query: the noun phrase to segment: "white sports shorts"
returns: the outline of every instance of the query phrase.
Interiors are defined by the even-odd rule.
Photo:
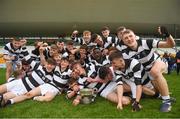
[[[28,92],[25,87],[24,84],[23,84],[21,79],[19,79],[6,83],[7,88],[7,92],[12,92],[13,93],[17,96],[23,95],[24,94]]]
[[[45,95],[47,93],[52,93],[53,95],[57,95],[59,92],[59,90],[50,84],[46,83],[44,84],[39,86],[41,91],[41,95]]]

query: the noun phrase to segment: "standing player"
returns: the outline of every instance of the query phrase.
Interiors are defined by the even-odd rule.
[[[179,49],[176,54],[176,58],[177,70],[177,75],[179,75],[180,69],[180,49]]]
[[[4,48],[4,58],[6,62],[6,80],[8,80],[11,75],[13,71],[13,69],[15,70],[17,68],[21,66],[21,57],[22,59],[25,54],[26,56],[25,52],[26,54],[26,47],[22,47],[26,44],[26,40],[22,39],[13,38],[11,42],[7,43]]]
[[[135,95],[135,99],[133,101],[132,106],[134,111],[139,111],[141,107],[139,103],[141,97],[142,91],[142,84],[144,77],[145,71],[143,67],[139,62],[138,60],[134,59],[123,59],[122,53],[118,51],[119,52],[113,52],[109,57],[110,60],[115,74],[116,76],[116,81],[118,85],[122,85],[123,83],[123,81],[128,81],[135,84],[135,87],[133,91],[132,89],[132,94]],[[121,96],[123,93],[123,86],[121,86]],[[113,96],[111,96],[110,99],[113,99]]]
[[[152,81],[156,84],[155,86],[158,90],[162,96],[163,102],[160,109],[161,112],[169,112],[171,109],[171,101],[170,99],[168,86],[166,80],[162,74],[167,68],[167,65],[163,62],[158,54],[154,53],[153,47],[154,48],[168,48],[176,46],[173,38],[169,33],[165,27],[159,27],[158,30],[160,34],[161,34],[165,37],[166,41],[148,40],[140,40],[142,39],[136,40],[136,36],[132,30],[127,29],[127,30],[123,32],[123,43],[127,46],[129,46],[123,52],[123,57],[126,59],[133,58],[138,59],[140,63],[142,63],[145,68],[145,70],[149,73],[151,78],[153,79]]]

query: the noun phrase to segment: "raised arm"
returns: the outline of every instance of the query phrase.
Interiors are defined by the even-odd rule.
[[[175,46],[175,42],[174,39],[168,31],[166,27],[162,26],[160,26],[159,28],[158,26],[158,31],[160,34],[161,35],[167,40],[163,41],[160,41],[158,45],[158,48],[171,48]]]
[[[43,66],[47,63],[45,57],[43,53],[45,49],[44,47],[40,46],[39,50],[40,56],[40,62],[42,66],[43,64]]]

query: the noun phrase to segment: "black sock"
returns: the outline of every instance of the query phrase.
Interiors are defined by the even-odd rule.
[[[5,106],[12,104],[10,100],[6,100],[8,101],[5,103]]]
[[[158,98],[160,97],[160,94],[157,92],[156,91],[153,97]]]
[[[3,96],[4,95],[0,94],[0,107],[3,107],[4,105],[4,101]]]

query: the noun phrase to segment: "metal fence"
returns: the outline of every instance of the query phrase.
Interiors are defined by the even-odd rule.
[[[49,43],[47,44],[52,44],[56,42],[57,41],[61,41],[66,42],[70,39],[69,38],[63,37],[20,37],[18,38],[23,38],[27,40],[27,45],[31,45],[29,46],[35,45],[33,44],[37,41],[41,41]],[[4,46],[4,45],[9,42],[14,38],[11,37],[0,37],[0,46]]]

